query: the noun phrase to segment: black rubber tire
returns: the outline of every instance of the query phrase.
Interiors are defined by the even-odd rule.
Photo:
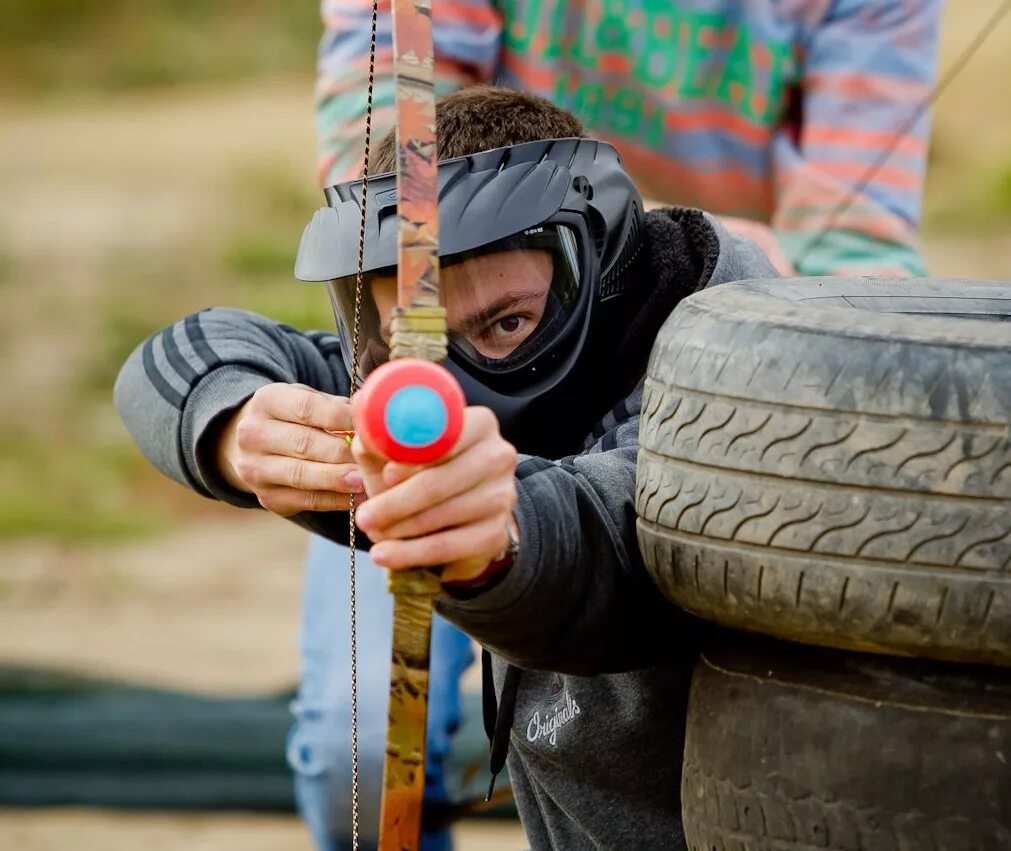
[[[694,674],[688,713],[682,792],[685,833],[690,851],[996,851],[1011,848],[1011,671],[990,667],[947,664],[819,649],[738,635],[737,641],[704,652]]]
[[[664,325],[650,359],[642,409],[637,494],[639,545],[654,579],[665,594],[688,611],[722,624],[827,646],[1011,665],[1011,321],[1011,283],[822,278],[742,282],[702,291],[683,302]]]

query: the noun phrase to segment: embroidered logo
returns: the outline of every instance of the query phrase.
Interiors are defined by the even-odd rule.
[[[560,700],[551,704],[543,715],[539,710],[532,715],[527,726],[527,740],[532,743],[545,738],[554,747],[557,742],[557,734],[559,729],[575,720],[581,714],[578,704],[565,688]]]

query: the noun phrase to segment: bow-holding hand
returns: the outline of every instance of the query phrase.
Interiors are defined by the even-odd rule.
[[[505,550],[517,500],[515,473],[517,451],[501,436],[497,419],[492,411],[483,407],[465,408],[462,433],[453,450],[438,463],[422,467],[387,461],[365,445],[360,434],[353,440],[352,451],[362,473],[368,500],[357,512],[357,524],[375,543],[369,555],[376,564],[393,570],[444,565],[441,577],[444,582],[466,581],[481,575],[493,560]],[[359,414],[355,398],[355,415]]]

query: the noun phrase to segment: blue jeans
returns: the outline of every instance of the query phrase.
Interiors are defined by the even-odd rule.
[[[288,737],[287,759],[295,774],[295,791],[299,809],[320,851],[343,851],[351,848],[351,738],[348,549],[316,536],[310,542],[304,591],[301,642],[302,668],[298,696],[293,706],[295,722]],[[363,851],[375,845],[377,837],[386,728],[391,649],[392,600],[386,589],[386,572],[375,567],[364,552],[357,555],[358,728],[359,732],[360,829]],[[433,625],[427,746],[426,801],[445,801],[443,764],[460,717],[459,679],[473,660],[470,639],[436,615]],[[448,830],[422,836],[423,851],[448,851],[452,847]]]

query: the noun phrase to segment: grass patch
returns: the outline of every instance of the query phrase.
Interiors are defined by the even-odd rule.
[[[954,233],[994,233],[1006,230],[1011,224],[1011,163],[1000,165],[982,165],[939,168],[928,176],[928,185],[931,191],[931,204],[927,207],[925,221],[929,229]]]
[[[267,219],[274,224],[291,229],[295,236],[294,249],[305,225],[316,208],[324,203],[323,194],[312,185],[308,172],[295,174],[285,166],[276,164],[266,164],[256,168],[245,168],[238,172],[231,182],[236,193],[245,197],[246,206],[255,210],[259,216]]]
[[[252,170],[238,171],[230,181],[231,191],[239,201],[235,208],[242,211],[242,220],[234,222],[235,230],[229,235],[224,235],[220,261],[224,278],[233,283],[229,303],[252,311],[303,330],[333,329],[334,321],[324,285],[302,283],[294,278],[294,263],[302,232],[312,213],[322,202],[321,196],[303,176],[292,174],[286,167],[268,164]]]
[[[232,274],[240,278],[253,279],[271,278],[280,279],[292,279],[297,243],[293,244],[288,235],[273,232],[246,233],[236,236],[225,250],[223,259],[226,269]]]
[[[125,300],[120,297],[115,299],[110,298],[98,311],[99,330],[95,337],[94,348],[89,361],[82,371],[82,377],[78,385],[78,393],[81,401],[94,400],[106,405],[110,404],[113,386],[120,369],[132,351],[145,339],[163,327],[164,323],[136,299]]]
[[[335,327],[333,314],[324,285],[300,282],[292,280],[282,286],[249,284],[243,290],[240,302],[244,308],[301,330],[331,330]]]
[[[12,282],[14,275],[14,262],[12,254],[7,250],[0,246],[0,288]]]
[[[222,262],[225,272],[244,282],[260,282],[268,278],[292,282],[295,258],[302,232],[312,213],[322,202],[322,195],[314,190],[305,174],[293,174],[285,165],[265,164],[254,168],[239,169],[229,180],[229,196],[237,199],[233,209],[242,213],[231,223],[235,229],[230,235],[225,235]]]
[[[167,524],[163,518],[130,512],[81,511],[74,507],[64,506],[48,498],[33,503],[22,499],[0,498],[0,539],[48,538],[67,543],[82,543],[139,539],[163,531]]]
[[[69,440],[57,441],[30,434],[11,434],[0,440],[0,486],[0,539],[44,537],[70,542],[134,538],[164,529],[165,522],[157,505],[148,505],[136,499],[133,485],[144,463],[124,436],[111,441],[87,435],[74,435]]]
[[[200,81],[224,81],[288,72],[311,73],[321,29],[317,4],[268,0],[82,0],[5,0],[0,33],[0,71],[6,88],[28,94],[108,90],[140,89]]]
[[[1011,161],[991,171],[989,178],[983,182],[986,188],[986,205],[992,215],[998,219],[997,223],[1005,225],[1011,221]]]
[[[307,283],[296,280],[293,275],[294,258],[297,245],[273,232],[243,234],[235,238],[224,254],[223,261],[228,273],[236,279],[237,289],[232,303],[238,306],[302,330],[320,330],[333,328],[334,320],[324,285]]]

